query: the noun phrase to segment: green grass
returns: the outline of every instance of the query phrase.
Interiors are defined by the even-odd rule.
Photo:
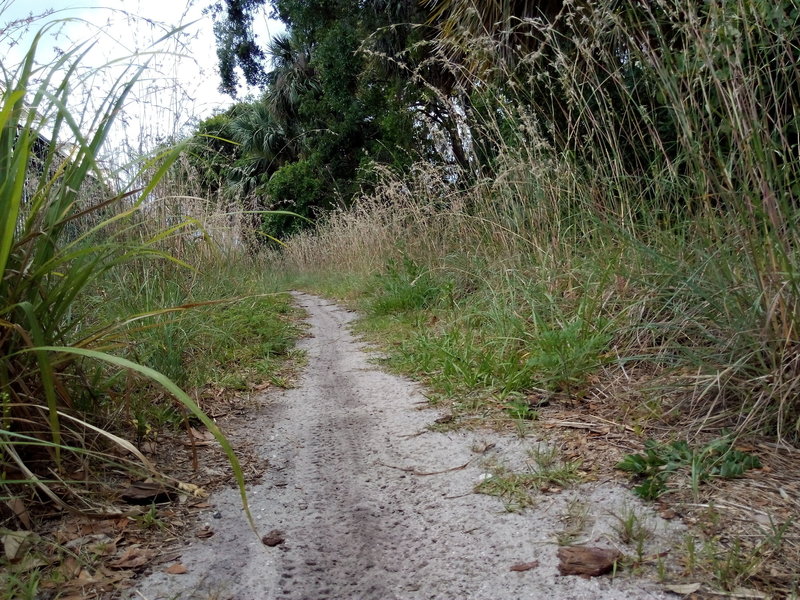
[[[129,314],[151,315],[133,321],[123,332],[126,355],[166,375],[176,383],[198,394],[247,390],[250,386],[268,382],[277,385],[288,385],[285,371],[290,355],[297,364],[302,358],[292,354],[294,343],[301,332],[297,313],[288,294],[279,292],[279,281],[264,274],[257,263],[239,261],[214,263],[203,266],[202,272],[188,270],[173,272],[154,269],[123,272],[120,277],[106,277],[94,290],[95,295],[109,299],[99,307],[98,320],[105,322],[124,321]],[[183,412],[169,400],[152,402],[155,390],[146,383],[118,377],[106,379],[107,397],[124,398],[139,433],[164,426],[175,427],[184,420]],[[156,307],[188,307],[159,314]]]
[[[563,524],[563,528],[556,533],[556,541],[559,546],[567,546],[575,544],[586,531],[587,525],[591,522],[590,513],[590,507],[588,503],[577,497],[569,502],[564,513],[560,519]]]
[[[369,307],[370,313],[377,315],[386,315],[423,309],[435,304],[439,298],[446,295],[448,287],[447,282],[439,280],[428,270],[406,256],[399,264],[391,260],[383,272],[375,276],[375,287]]]
[[[612,340],[608,318],[593,313],[598,310],[587,301],[577,308],[579,315],[570,317],[552,296],[529,286],[517,277],[504,274],[498,282],[488,273],[476,276],[482,285],[477,287],[473,278],[459,278],[457,272],[422,270],[407,259],[400,264],[390,262],[385,273],[374,276],[351,276],[346,287],[330,287],[331,278],[306,276],[295,282],[301,287],[348,300],[365,314],[355,327],[388,350],[387,365],[394,370],[415,376],[430,386],[434,394],[450,398],[479,391],[503,399],[533,389],[580,394],[590,377],[607,362],[607,351]]]
[[[38,593],[40,582],[40,574],[38,570],[32,570],[34,571],[22,573],[0,572],[0,586],[3,590],[4,598],[16,600],[35,600],[40,597]]]
[[[648,540],[653,537],[654,531],[648,526],[646,514],[642,511],[631,506],[626,506],[621,508],[620,513],[613,515],[617,522],[612,528],[617,535],[621,543],[627,546],[632,546],[636,554],[634,559],[636,564],[641,564],[645,555],[645,545]]]
[[[41,31],[18,66],[4,65],[0,99],[0,344],[0,395],[4,403],[0,429],[0,468],[4,478],[27,482],[21,486],[0,485],[2,496],[29,496],[31,489],[57,505],[65,500],[40,478],[53,469],[62,476],[73,464],[98,459],[122,469],[148,469],[147,462],[133,448],[134,460],[116,460],[104,451],[95,452],[98,439],[131,451],[126,443],[88,426],[82,419],[95,420],[103,385],[101,371],[111,366],[137,369],[170,392],[188,410],[197,409],[193,401],[164,377],[123,361],[111,352],[118,348],[121,323],[94,322],[89,292],[108,272],[139,262],[153,261],[176,265],[180,262],[162,249],[160,241],[189,225],[183,221],[170,227],[160,223],[155,235],[139,235],[137,212],[155,188],[163,171],[157,170],[136,190],[129,184],[117,187],[99,166],[98,158],[114,119],[144,68],[131,64],[94,116],[69,113],[69,94],[85,48],[75,47],[44,68],[35,62]],[[42,143],[41,138],[71,143],[71,153],[60,152],[61,143]],[[180,148],[157,158],[166,169]],[[139,165],[138,178],[154,163],[146,160]],[[234,472],[239,468],[232,456]]]
[[[521,472],[513,472],[502,466],[493,467],[489,476],[479,483],[475,488],[476,492],[501,497],[508,511],[517,511],[534,505],[536,501],[535,493],[544,489],[561,489],[575,485],[583,479],[579,471],[579,463],[572,461],[562,461],[558,448],[540,446],[531,450],[529,454],[531,459],[528,469]]]

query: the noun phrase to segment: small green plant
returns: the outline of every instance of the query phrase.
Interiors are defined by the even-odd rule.
[[[589,507],[587,503],[576,497],[570,501],[561,520],[564,526],[556,535],[556,540],[559,546],[567,546],[575,544],[577,539],[586,527],[589,516]]]
[[[691,576],[700,573],[708,574],[715,585],[726,591],[731,591],[738,587],[745,586],[761,572],[765,563],[771,555],[781,547],[783,540],[783,528],[784,524],[774,525],[778,530],[766,535],[762,540],[754,543],[752,539],[743,539],[735,536],[730,538],[706,534],[702,543],[693,535],[687,534],[682,545],[679,549],[679,557],[683,564],[684,573]]]
[[[654,500],[667,491],[667,481],[671,475],[680,469],[688,467],[693,491],[697,494],[700,484],[711,478],[733,478],[742,476],[749,469],[760,468],[761,464],[757,456],[733,448],[733,439],[726,436],[713,441],[699,449],[692,449],[686,441],[675,441],[665,445],[649,438],[645,443],[644,453],[627,455],[617,466],[618,469],[626,471],[641,479],[641,483],[634,488],[634,493],[645,500]]]
[[[716,581],[723,589],[730,591],[748,581],[758,570],[762,562],[760,547],[748,548],[736,537],[727,548],[723,547],[718,539],[708,540],[704,547],[704,553],[708,566]]]
[[[660,583],[664,583],[667,579],[667,569],[666,562],[663,556],[658,556],[656,563],[656,567],[658,580]]]
[[[41,583],[41,575],[40,570],[36,569],[31,572],[23,574],[18,574],[11,571],[5,570],[0,571],[0,597],[4,600],[36,600],[39,596],[39,587]]]
[[[784,542],[786,535],[790,528],[795,523],[795,519],[791,517],[782,522],[780,521],[776,521],[770,513],[769,518],[769,528],[764,533],[765,537],[764,538],[763,544],[773,550],[777,550],[780,549]]]
[[[505,410],[512,419],[526,421],[538,420],[539,414],[530,404],[526,399],[522,398],[520,399],[514,399],[505,406]]]
[[[499,497],[504,501],[506,510],[510,512],[520,511],[535,504],[532,492],[538,488],[539,480],[528,474],[513,473],[501,468],[495,468],[489,477],[480,482],[475,489],[476,493],[480,493]]]
[[[561,456],[561,450],[554,446],[544,446],[540,444],[535,448],[530,449],[528,453],[532,459],[535,466],[535,473],[546,483],[561,487],[566,487],[578,482],[581,478],[581,474],[579,470],[580,462],[576,461],[562,461]]]
[[[475,492],[498,496],[505,500],[507,510],[514,511],[523,509],[533,504],[532,494],[545,488],[564,488],[580,481],[579,464],[572,461],[561,461],[558,449],[549,447],[544,449],[540,447],[529,451],[534,462],[529,472],[515,473],[499,466],[493,470],[492,476],[479,483]]]
[[[641,543],[652,537],[653,533],[647,526],[645,522],[645,517],[633,507],[625,506],[619,515],[614,515],[618,523],[614,530],[617,534],[621,542],[626,545]]]
[[[134,519],[142,530],[157,530],[162,531],[166,530],[167,526],[166,522],[159,516],[157,507],[153,503],[150,507],[148,511],[138,516],[134,517]]]
[[[552,391],[570,391],[584,385],[587,376],[602,364],[601,355],[608,345],[611,336],[595,325],[591,325],[581,318],[577,318],[572,322],[563,326],[548,326],[535,333],[535,337],[525,363],[525,370],[532,371],[539,381],[541,386]]]
[[[613,514],[617,521],[617,525],[613,528],[622,543],[626,545],[633,546],[636,553],[636,564],[642,564],[645,554],[645,543],[653,536],[653,532],[648,526],[646,522],[646,517],[634,508],[627,506],[622,509],[620,514]]]
[[[687,574],[693,575],[698,566],[698,550],[696,538],[691,534],[687,534],[684,538],[684,550],[683,557],[685,570]]]

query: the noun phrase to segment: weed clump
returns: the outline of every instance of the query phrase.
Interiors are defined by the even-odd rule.
[[[376,289],[370,307],[371,312],[377,315],[384,315],[430,308],[437,300],[447,293],[447,285],[443,282],[437,281],[429,270],[405,255],[401,261],[389,260],[385,272],[375,276],[375,285]]]
[[[696,496],[700,485],[712,478],[720,478],[729,479],[743,476],[747,470],[761,468],[761,463],[757,456],[737,449],[733,445],[733,440],[729,437],[722,437],[699,448],[692,448],[686,441],[675,441],[668,444],[663,444],[651,439],[645,441],[644,453],[627,455],[616,467],[621,470],[632,473],[640,479],[641,483],[634,488],[634,493],[646,500],[655,500],[668,491],[667,483],[671,476],[681,469],[687,469],[692,489]]]

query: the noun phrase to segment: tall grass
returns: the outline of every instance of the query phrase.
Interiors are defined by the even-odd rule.
[[[95,468],[111,473],[123,470],[147,474],[155,469],[131,443],[96,425],[107,411],[104,385],[115,372],[132,373],[158,385],[215,434],[228,455],[244,496],[242,472],[231,448],[216,426],[187,394],[160,372],[122,356],[129,321],[142,319],[143,314],[123,315],[107,323],[98,319],[97,294],[103,292],[108,277],[147,264],[182,268],[187,265],[167,251],[164,243],[193,223],[186,218],[164,223],[152,231],[143,226],[154,203],[154,189],[180,150],[177,146],[168,154],[139,163],[141,187],[121,186],[99,166],[98,158],[116,117],[145,67],[129,66],[89,121],[70,112],[70,95],[86,48],[73,48],[47,67],[36,66],[36,52],[44,31],[36,36],[19,67],[11,70],[4,64],[0,113],[0,355],[0,484],[3,496],[48,499],[69,510],[104,513],[109,500],[102,482],[94,479]],[[176,310],[162,305],[149,308],[153,315]]]
[[[301,274],[360,273],[373,296],[397,294],[383,283],[396,272],[370,279],[370,273],[405,259],[417,266],[405,283],[418,286],[420,271],[438,281],[437,323],[402,345],[407,367],[450,388],[458,381],[508,391],[546,390],[639,403],[640,411],[699,429],[730,427],[793,441],[800,439],[799,371],[798,204],[800,161],[798,146],[798,14],[791,4],[741,0],[734,2],[663,2],[640,5],[568,4],[556,23],[521,22],[514,33],[534,39],[530,50],[506,62],[499,53],[446,63],[464,87],[461,98],[471,130],[474,170],[453,181],[452,166],[421,165],[407,177],[384,173],[376,195],[359,199],[352,211],[334,214],[313,233],[294,237],[282,255],[283,264]],[[442,56],[462,56],[468,47],[449,48],[452,38],[440,41]],[[474,46],[485,49],[492,38]]]

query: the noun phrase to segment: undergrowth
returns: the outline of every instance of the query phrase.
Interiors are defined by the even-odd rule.
[[[126,354],[166,375],[199,398],[219,390],[235,391],[266,382],[282,385],[281,370],[300,330],[290,296],[276,292],[276,282],[260,272],[257,264],[240,257],[233,264],[224,261],[204,267],[202,271],[172,272],[168,269],[129,270],[116,277],[110,277],[96,293],[109,298],[100,308],[100,321],[115,321],[132,314],[148,314],[160,307],[191,307],[190,309],[151,316],[131,323],[125,331]],[[109,393],[125,406],[138,430],[178,425],[185,418],[178,406],[168,400],[153,402],[154,390],[144,382],[132,381],[128,378],[106,380]]]
[[[730,437],[721,437],[700,448],[692,448],[686,441],[676,441],[669,444],[661,444],[653,440],[646,440],[644,446],[644,453],[627,455],[616,467],[631,473],[643,481],[633,491],[644,500],[655,500],[668,491],[667,483],[671,475],[680,469],[687,469],[693,492],[697,500],[699,485],[711,478],[733,478],[743,476],[747,470],[762,467],[758,457],[734,448]]]

